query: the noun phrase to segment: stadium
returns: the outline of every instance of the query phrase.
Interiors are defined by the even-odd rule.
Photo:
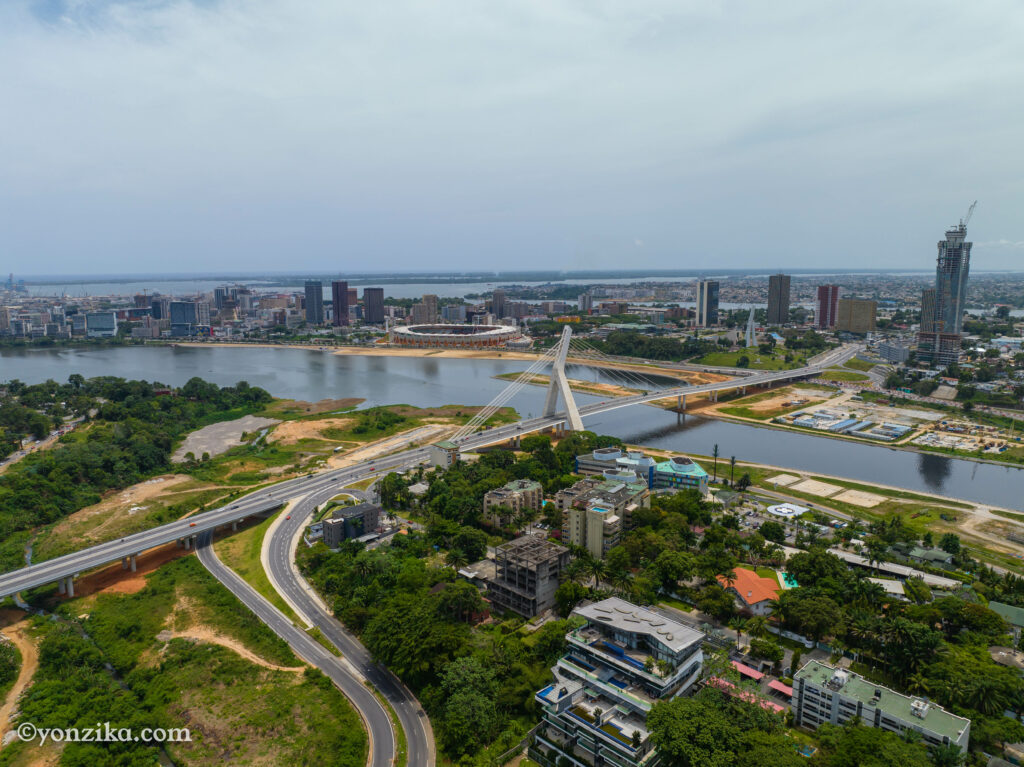
[[[429,324],[392,327],[390,333],[390,342],[398,346],[451,348],[464,349],[478,349],[507,346],[511,344],[518,346],[523,338],[519,329],[513,326],[495,325]]]

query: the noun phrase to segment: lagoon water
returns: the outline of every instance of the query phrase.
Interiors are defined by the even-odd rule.
[[[403,403],[418,406],[435,406],[447,404],[484,405],[508,384],[494,378],[498,374],[524,370],[529,364],[523,361],[338,355],[312,350],[247,347],[182,347],[148,346],[87,349],[0,349],[0,381],[17,378],[30,384],[51,379],[63,381],[74,372],[87,377],[110,375],[181,385],[195,375],[225,386],[243,379],[278,396],[312,401],[328,398],[361,397],[370,405]],[[800,470],[828,474],[1024,510],[1024,469],[976,462],[752,426],[696,416],[683,416],[646,406],[634,406],[587,418],[586,427],[597,432],[615,435],[627,441],[685,453],[709,454],[716,443],[726,464],[730,457]],[[544,391],[539,387],[527,387],[510,402],[523,416],[538,415],[542,407]],[[599,368],[574,368],[569,375],[590,380],[616,382]],[[579,402],[597,401],[594,396],[578,394]]]

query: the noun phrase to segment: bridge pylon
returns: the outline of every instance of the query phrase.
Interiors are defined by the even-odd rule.
[[[565,403],[566,417],[566,424],[571,431],[583,431],[584,427],[571,391],[565,372],[565,368],[572,332],[571,326],[566,325],[563,330],[557,353],[552,363],[550,378],[543,414],[547,416],[554,416],[556,412],[560,393]]]

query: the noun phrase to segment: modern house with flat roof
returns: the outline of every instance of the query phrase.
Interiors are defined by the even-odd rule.
[[[453,441],[445,440],[429,446],[428,451],[429,459],[432,466],[446,468],[452,465],[459,460],[459,447]]]
[[[952,744],[967,752],[971,720],[950,713],[930,701],[905,695],[871,682],[855,673],[816,661],[809,661],[794,676],[792,707],[796,724],[814,729],[825,722],[840,725],[857,717],[862,725],[879,728],[902,736],[908,729],[918,733],[926,745]]]
[[[567,634],[568,650],[553,670],[556,680],[535,695],[544,715],[529,750],[530,758],[547,767],[556,767],[564,756],[574,767],[608,764],[618,767],[654,767],[660,761],[651,741],[645,720],[655,702],[686,692],[700,675],[703,661],[702,634],[677,622],[618,598],[612,598],[575,609],[573,615],[585,618],[587,624]]]
[[[677,455],[666,461],[660,462],[655,466],[653,488],[670,488],[679,490],[692,489],[698,490],[702,495],[706,495],[708,490],[708,476],[705,470],[693,460],[685,456]]]

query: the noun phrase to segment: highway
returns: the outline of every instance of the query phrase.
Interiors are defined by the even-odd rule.
[[[338,493],[343,486],[393,470],[413,467],[428,460],[429,447],[418,447],[349,467],[319,472],[285,481],[254,492],[233,503],[127,537],[0,575],[0,597],[64,579],[175,540],[197,541],[200,558],[210,571],[302,656],[324,670],[352,700],[367,724],[373,743],[372,766],[390,764],[395,751],[390,721],[377,699],[340,663],[216,558],[207,542],[214,529],[276,508],[289,501],[298,500],[289,520],[281,520],[271,539],[271,574],[290,601],[342,651],[345,660],[363,677],[373,683],[396,711],[407,736],[410,765],[431,765],[435,756],[429,722],[412,693],[391,673],[375,664],[366,649],[312,597],[308,587],[293,568],[291,541],[318,503]],[[843,346],[818,356],[811,365],[796,370],[760,372],[736,380],[697,385],[686,385],[589,404],[578,409],[584,417],[628,406],[679,396],[763,385],[812,376],[855,355],[858,346]],[[477,432],[459,439],[460,449],[470,450],[564,424],[567,414],[561,412]]]
[[[386,668],[374,662],[369,652],[311,593],[311,589],[296,571],[293,544],[307,524],[316,507],[340,492],[335,488],[305,496],[291,508],[290,519],[281,519],[273,530],[269,543],[271,579],[280,589],[288,602],[323,633],[331,643],[340,649],[346,659],[391,703],[407,736],[409,765],[432,767],[435,758],[432,731],[428,717],[413,694]],[[349,490],[351,494],[365,499],[367,494]]]
[[[220,561],[211,545],[212,533],[207,530],[198,537],[197,554],[203,565],[269,627],[280,637],[285,640],[296,654],[326,674],[341,690],[351,702],[364,721],[369,737],[369,766],[374,767],[386,767],[392,764],[395,756],[395,739],[388,713],[370,689],[344,665],[344,661],[329,652],[315,640],[292,623],[290,619],[268,601],[233,571]]]

